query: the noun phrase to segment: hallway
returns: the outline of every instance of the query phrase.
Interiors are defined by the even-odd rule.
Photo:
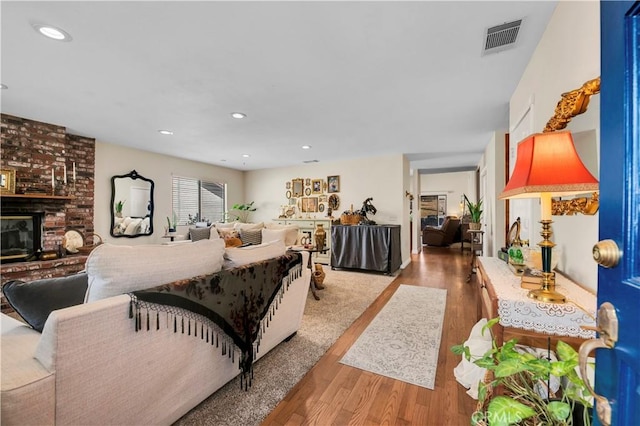
[[[422,253],[412,256],[412,261],[338,340],[264,421],[263,425],[296,425],[309,424],[326,425],[369,424],[437,426],[446,425],[468,425],[476,404],[466,393],[465,389],[454,380],[453,369],[461,359],[450,351],[450,346],[464,342],[476,320],[476,300],[472,282],[466,283],[471,259],[468,252],[461,253],[459,249],[430,247],[424,247]],[[340,359],[388,300],[400,284],[404,284],[447,289],[447,301],[434,391],[360,370],[339,363]]]

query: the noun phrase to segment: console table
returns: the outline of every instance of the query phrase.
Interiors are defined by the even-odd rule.
[[[400,225],[333,225],[331,229],[331,268],[348,268],[382,272],[390,274],[396,271],[402,264],[400,240],[401,242]]]
[[[595,327],[595,319],[597,308],[597,300],[596,296],[561,274],[556,273],[556,290],[567,296],[567,304],[558,304],[539,302],[526,296],[529,290],[520,287],[521,278],[513,273],[506,262],[496,257],[485,257],[479,256],[477,260],[478,266],[477,280],[478,298],[478,319],[484,317],[488,319],[500,317],[499,323],[492,328],[498,345],[513,338],[517,338],[518,342],[530,346],[546,348],[549,336],[553,348],[557,340],[562,340],[577,349],[585,339],[595,338],[595,331],[581,328],[581,326]]]

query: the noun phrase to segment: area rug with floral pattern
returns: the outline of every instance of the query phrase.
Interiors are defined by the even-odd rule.
[[[347,365],[433,390],[434,386],[446,301],[446,290],[401,284],[391,298],[343,357],[340,362]]]

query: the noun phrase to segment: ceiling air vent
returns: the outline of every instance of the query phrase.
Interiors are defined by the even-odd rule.
[[[487,29],[484,44],[483,55],[502,51],[511,48],[515,46],[521,25],[523,20],[521,19],[515,21],[491,27]]]
[[[303,163],[316,163],[320,161],[316,159],[315,159],[311,160],[304,160]]]

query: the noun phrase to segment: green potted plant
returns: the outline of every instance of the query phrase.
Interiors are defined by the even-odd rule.
[[[563,425],[571,424],[591,425],[591,420],[589,410],[592,406],[586,386],[575,370],[578,365],[578,353],[569,345],[562,341],[557,341],[556,352],[558,361],[537,357],[530,353],[516,350],[517,339],[513,339],[498,347],[494,338],[492,348],[482,356],[472,360],[475,364],[488,370],[490,379],[480,383],[478,391],[479,409],[472,415],[471,425],[508,425],[512,424],[535,425]],[[561,379],[566,379],[567,384],[558,398],[549,398],[548,381],[551,375]],[[455,345],[451,349],[454,353],[465,356],[468,361],[472,359],[470,349],[463,345]],[[483,334],[498,322],[500,318],[493,318],[482,328]]]
[[[469,225],[469,229],[475,230],[479,230],[481,227],[480,220],[483,212],[482,207],[482,202],[481,198],[477,203],[472,203],[464,193],[465,202],[469,211],[471,221]]]
[[[120,200],[116,202],[115,207],[115,211],[116,217],[122,217],[122,213],[124,204],[125,204],[126,200]]]
[[[234,204],[231,209],[234,213],[234,217],[230,220],[237,220],[243,223],[248,223],[251,213],[257,210],[257,208],[253,206],[254,202],[254,201],[248,203],[238,204]],[[233,217],[230,214],[229,217]]]
[[[173,211],[172,220],[167,216],[168,232],[176,232],[178,219],[176,213],[174,212]]]

